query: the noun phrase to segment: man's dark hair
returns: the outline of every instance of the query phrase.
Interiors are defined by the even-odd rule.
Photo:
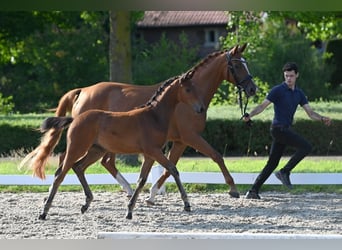
[[[287,71],[291,71],[294,70],[296,74],[297,72],[298,74],[298,67],[296,63],[292,62],[290,62],[286,63],[283,67],[283,72]]]

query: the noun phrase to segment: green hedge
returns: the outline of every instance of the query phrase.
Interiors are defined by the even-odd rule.
[[[17,126],[19,125],[12,126],[8,124],[0,124],[0,134],[2,135],[0,138],[0,155],[5,156],[26,153],[34,148],[39,145],[41,138],[42,134],[37,130],[37,127],[23,126]],[[65,142],[66,138],[65,133],[61,139],[60,143],[56,148],[56,152],[60,152],[65,149]]]
[[[202,135],[216,150],[225,156],[241,156],[246,155],[249,147],[249,155],[255,155],[263,156],[267,155],[270,147],[271,139],[269,131],[270,123],[256,120],[251,128],[247,127],[241,120],[224,120],[216,119],[207,121],[205,130]],[[310,120],[298,120],[293,128],[307,138],[313,146],[313,150],[311,155],[342,155],[342,121],[338,120],[334,120],[333,124],[329,128],[321,123]],[[8,124],[4,124],[0,126],[0,155],[4,156],[13,154],[15,152],[27,152],[38,145],[40,142],[41,134],[35,127],[25,126],[12,126]],[[65,148],[65,133],[55,151],[56,152],[62,152]],[[188,147],[185,154],[189,156],[200,155],[193,149]],[[289,148],[286,152],[287,155],[293,153],[293,149]]]
[[[271,138],[269,130],[270,122],[259,121],[254,121],[252,127],[250,128],[240,121],[234,120],[221,120],[208,120],[206,124],[206,128],[202,135],[216,150],[225,156],[240,156],[247,155],[249,148],[249,155],[253,155],[264,156],[268,154],[270,148]],[[332,125],[328,127],[319,122],[308,120],[298,120],[294,126],[295,130],[302,135],[312,144],[313,148],[311,155],[342,155],[342,121],[338,120],[335,120]],[[194,149],[187,148],[186,154],[191,155],[198,154]],[[285,154],[289,155],[293,153],[293,149],[288,148]]]

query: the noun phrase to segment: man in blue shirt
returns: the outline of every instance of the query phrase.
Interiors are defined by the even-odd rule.
[[[259,192],[260,189],[263,184],[272,173],[278,165],[286,146],[296,147],[296,151],[286,164],[280,171],[275,173],[276,177],[288,188],[292,188],[290,180],[290,171],[311,151],[312,147],[308,141],[296,132],[292,130],[291,126],[293,122],[293,118],[298,105],[302,106],[306,113],[311,119],[321,121],[328,126],[332,123],[329,117],[322,116],[312,110],[308,103],[308,101],[302,90],[296,86],[296,81],[299,75],[297,64],[290,62],[284,65],[283,72],[285,81],[282,83],[273,87],[264,101],[243,118],[246,123],[254,116],[264,111],[266,107],[273,103],[274,107],[274,117],[272,122],[270,131],[273,138],[268,161],[263,169],[256,179],[250,190],[246,194],[246,199],[260,199]]]

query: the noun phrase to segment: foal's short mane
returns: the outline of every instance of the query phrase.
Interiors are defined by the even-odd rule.
[[[167,87],[171,85],[174,81],[178,79],[180,83],[184,81],[188,80],[192,78],[194,72],[193,70],[189,70],[189,71],[181,75],[175,76],[170,78],[163,83],[146,103],[136,108],[148,107],[146,106],[152,106],[153,102],[156,101],[157,97],[161,95],[165,90]]]

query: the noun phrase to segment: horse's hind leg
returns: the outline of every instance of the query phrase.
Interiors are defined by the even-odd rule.
[[[90,205],[90,204],[93,200],[93,195],[91,191],[87,181],[85,177],[85,171],[90,165],[94,163],[103,156],[105,152],[102,148],[95,145],[89,149],[87,153],[82,159],[75,163],[72,167],[78,178],[83,188],[86,198],[86,203],[81,207],[81,211],[82,213],[86,212]]]
[[[127,180],[123,177],[116,167],[115,164],[115,154],[111,153],[106,153],[104,157],[102,159],[101,163],[108,171],[117,181],[121,186],[127,193],[127,197],[131,197],[133,193],[133,191],[130,185]]]

